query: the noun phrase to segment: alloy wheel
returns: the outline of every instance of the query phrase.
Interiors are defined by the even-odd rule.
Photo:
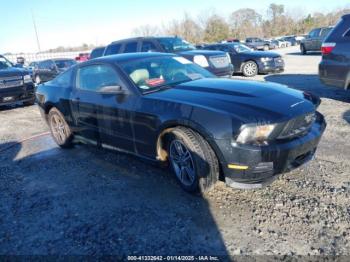
[[[59,144],[63,144],[66,140],[68,136],[68,132],[67,132],[65,123],[64,121],[59,115],[55,114],[51,117],[51,125],[52,133],[54,137]]]
[[[194,182],[196,177],[194,163],[191,152],[188,149],[181,141],[177,140],[173,140],[170,145],[170,161],[177,177],[182,184],[186,186],[191,186]]]
[[[257,67],[255,63],[253,62],[247,62],[244,66],[244,72],[246,76],[255,76],[257,73]]]

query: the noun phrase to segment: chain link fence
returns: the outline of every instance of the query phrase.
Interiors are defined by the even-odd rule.
[[[16,64],[17,62],[17,58],[22,56],[25,60],[25,64],[27,65],[32,62],[36,61],[40,61],[48,59],[63,58],[69,58],[73,59],[77,57],[81,53],[89,53],[92,51],[88,50],[89,51],[83,51],[64,52],[42,53],[22,53],[14,54],[4,55],[7,59]]]

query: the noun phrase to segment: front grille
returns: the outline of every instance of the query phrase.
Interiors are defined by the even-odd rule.
[[[9,77],[0,77],[0,89],[3,88],[9,88],[13,87],[22,86],[23,84],[23,77],[21,76],[13,76]]]
[[[215,68],[224,68],[229,66],[230,62],[227,56],[223,56],[219,55],[221,56],[213,56],[209,58],[210,62],[212,63]]]
[[[312,125],[316,119],[316,115],[314,111],[313,113],[310,113],[302,115],[287,122],[281,133],[278,137],[278,139],[284,139],[293,138],[298,136],[302,136],[309,132],[310,129]]]

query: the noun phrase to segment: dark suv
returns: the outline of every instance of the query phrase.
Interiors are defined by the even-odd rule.
[[[178,37],[140,37],[136,38],[127,39],[114,42],[107,46],[104,52],[104,56],[122,53],[152,52],[175,53],[197,64],[218,76],[231,76],[233,72],[233,66],[231,63],[229,55],[226,52],[218,51],[198,50],[192,45],[186,41]]]
[[[332,29],[332,27],[323,27],[321,28],[316,28],[309,32],[309,34],[304,38],[300,44],[300,50],[303,55],[307,54],[308,51],[321,51],[321,47],[322,43]]]
[[[319,75],[322,82],[329,85],[333,85],[338,87],[342,87],[346,89],[350,88],[350,14],[343,16],[336,26],[326,38],[322,46],[322,59],[319,65]]]
[[[36,64],[33,70],[33,77],[35,81],[36,84],[38,84],[49,81],[53,79],[58,75],[77,63],[74,59],[70,59],[62,58],[60,59],[50,59],[41,61]]]
[[[30,105],[34,104],[35,100],[34,89],[34,85],[31,77],[29,73],[26,69],[20,68],[15,67],[12,63],[3,56],[0,55],[0,106],[4,105],[11,104],[18,102],[23,102],[24,105]]]

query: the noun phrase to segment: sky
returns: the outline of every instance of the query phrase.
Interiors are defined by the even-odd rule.
[[[104,45],[119,39],[131,36],[134,28],[147,24],[154,25],[166,24],[173,19],[181,19],[186,12],[194,18],[206,12],[215,12],[226,17],[234,11],[241,8],[253,8],[264,16],[270,3],[285,4],[285,9],[295,13],[306,14],[316,12],[327,12],[350,5],[349,0],[252,0],[246,1],[238,0],[148,0],[70,0],[0,0],[0,6],[2,22],[0,26],[0,53],[33,52],[37,52],[38,50],[33,22],[33,16],[37,27],[41,50],[46,50],[60,46],[78,46],[84,43],[98,45]]]

